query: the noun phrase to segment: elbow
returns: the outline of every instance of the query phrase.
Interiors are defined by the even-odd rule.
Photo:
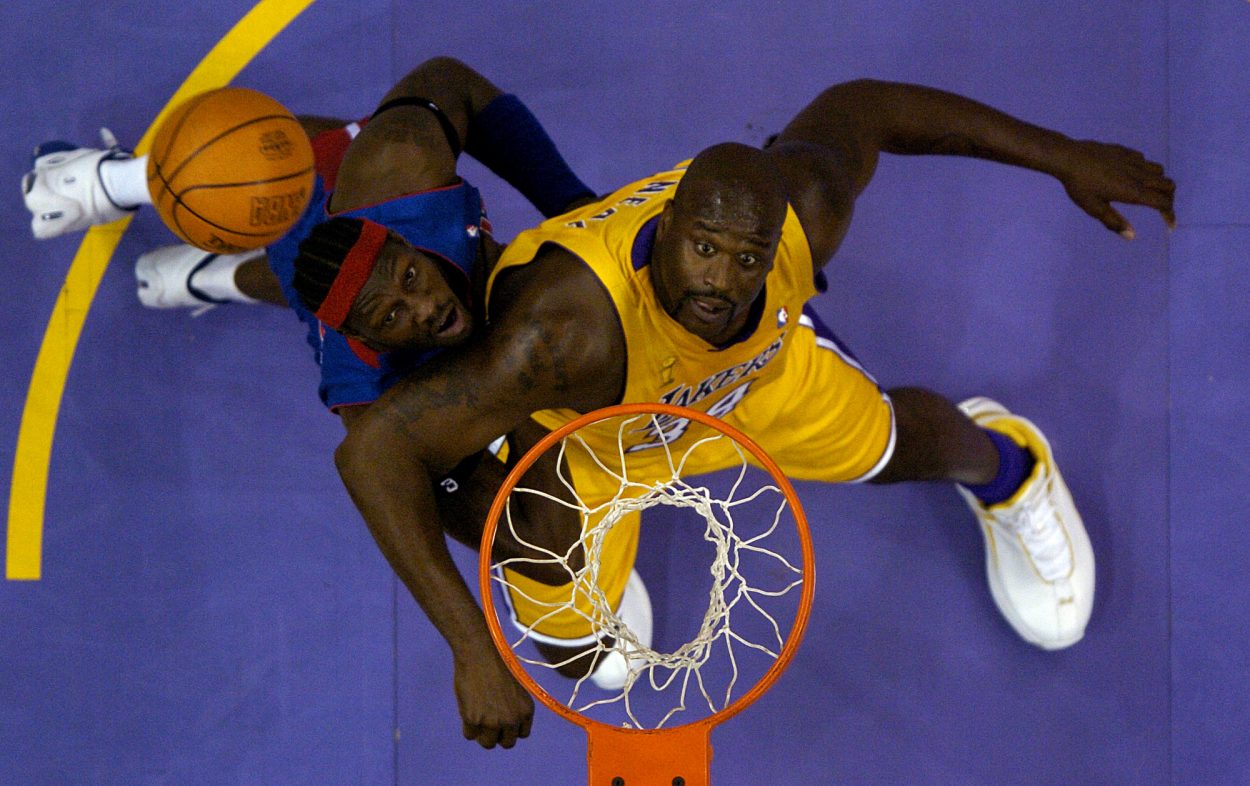
[[[368,446],[361,440],[359,429],[351,429],[333,453],[336,468],[342,480],[349,491],[353,491],[354,480],[359,476],[359,468],[367,463]]]
[[[821,97],[830,104],[859,110],[875,109],[887,100],[892,87],[892,83],[870,78],[860,78],[833,85],[825,90]]]
[[[445,55],[438,55],[430,58],[422,62],[416,69],[431,75],[436,75],[446,78],[462,78],[467,74],[476,73],[462,61],[454,57]]]
[[[500,89],[484,76],[461,60],[450,56],[440,55],[425,61],[413,72],[422,76],[424,81],[431,85],[449,89],[452,94],[464,101],[472,115],[502,93]],[[435,96],[424,96],[430,98]]]
[[[882,89],[889,83],[876,79],[864,77],[847,81],[833,86],[831,89],[840,89],[859,92],[868,92]]]
[[[334,459],[337,471],[350,492],[355,496],[361,482],[375,473],[374,471],[388,456],[392,456],[398,448],[393,432],[389,429],[380,427],[379,419],[367,411],[353,418],[344,438],[334,452]]]
[[[334,459],[337,471],[352,497],[358,501],[399,478],[413,478],[425,471],[427,457],[421,447],[376,404],[353,419],[345,437],[335,450]]]

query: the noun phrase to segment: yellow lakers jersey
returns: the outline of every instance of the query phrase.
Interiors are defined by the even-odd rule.
[[[542,244],[555,243],[582,259],[600,277],[617,310],[627,349],[627,379],[621,403],[657,401],[697,409],[728,420],[743,398],[778,377],[783,364],[775,361],[790,339],[804,303],[816,293],[812,260],[805,235],[793,210],[788,208],[774,266],[766,278],[763,310],[755,331],[741,341],[719,349],[694,336],[666,313],[653,290],[649,260],[656,222],[665,204],[671,200],[684,171],[684,166],[626,186],[600,202],[556,218],[520,235],[506,248],[488,283],[488,293],[501,270],[531,262]],[[577,416],[572,410],[547,410],[534,415],[534,419],[551,429]],[[625,447],[639,450],[662,434],[638,435],[637,443]]]
[[[793,209],[788,208],[774,264],[765,281],[764,306],[755,329],[741,341],[719,349],[688,332],[665,312],[652,287],[650,259],[656,224],[665,204],[672,199],[685,168],[681,166],[622,188],[605,199],[521,233],[505,250],[487,284],[488,314],[492,287],[500,271],[530,263],[545,243],[559,245],[584,261],[601,280],[615,307],[624,334],[626,381],[621,403],[660,402],[697,409],[728,422],[759,442],[790,477],[835,482],[867,479],[880,470],[892,453],[895,435],[891,403],[868,373],[830,336],[819,335],[813,314],[804,314],[804,304],[817,292],[810,249]],[[622,433],[619,422],[605,421],[577,431],[589,451],[573,450],[564,455],[589,527],[604,514],[607,501],[624,492],[615,456],[622,457],[635,484],[631,493],[674,472],[668,456],[694,456],[681,460],[682,475],[695,475],[741,465],[742,458],[728,441],[701,442],[710,430],[686,418],[639,418],[637,426]],[[572,640],[589,634],[588,611],[551,613],[573,590],[569,587],[551,588],[516,575],[509,578],[522,591],[512,597],[515,618],[556,639]],[[621,596],[639,544],[639,514],[632,512],[606,534],[597,584],[614,605]],[[553,430],[581,414],[565,408],[534,413],[533,420]]]

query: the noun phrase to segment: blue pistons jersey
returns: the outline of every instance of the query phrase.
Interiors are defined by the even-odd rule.
[[[338,158],[328,159],[314,139],[318,173],[309,205],[299,222],[284,237],[267,249],[269,264],[279,280],[288,303],[308,328],[308,341],[314,349],[321,371],[319,395],[329,409],[374,402],[385,390],[440,351],[400,351],[378,354],[324,325],[302,305],[293,287],[294,265],[300,243],[320,223],[334,216],[368,218],[393,230],[418,249],[447,263],[444,268],[461,272],[465,279],[452,285],[465,292],[478,255],[480,232],[489,231],[478,190],[463,180],[441,188],[409,194],[371,206],[330,215],[326,209],[337,170]],[[338,146],[331,155],[341,156],[346,144]]]

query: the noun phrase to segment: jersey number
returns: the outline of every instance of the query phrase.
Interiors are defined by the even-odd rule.
[[[630,447],[627,451],[631,453],[663,446],[674,442],[682,437],[686,432],[690,423],[689,418],[656,417],[646,431],[657,437],[652,441]],[[707,414],[722,419],[729,415],[744,398],[754,380],[748,380],[722,397],[707,410]]]

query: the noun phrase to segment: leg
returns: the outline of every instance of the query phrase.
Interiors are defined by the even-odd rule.
[[[228,255],[218,255],[187,244],[176,244],[155,249],[140,256],[135,262],[135,273],[140,303],[149,308],[190,308],[201,311],[223,303],[268,303],[283,307],[287,304],[276,276],[270,268],[263,249]]]
[[[510,461],[506,464],[488,453],[482,453],[470,471],[453,474],[454,492],[446,480],[435,498],[448,536],[477,551],[480,547],[483,530],[493,501],[512,465],[541,435],[542,429],[531,422],[509,438]],[[570,509],[528,494],[514,497],[513,522],[521,539],[560,554],[568,552],[580,535],[580,516]],[[572,679],[580,678],[597,668],[600,648],[592,644],[568,647],[534,640],[536,648],[549,663],[558,664],[557,673]],[[555,451],[548,451],[528,473],[519,485],[567,497],[555,474]],[[544,556],[523,545],[502,519],[496,532],[492,557],[496,560]],[[555,587],[567,585],[571,577],[561,566],[546,563],[535,565],[517,563],[513,570],[533,580]],[[570,558],[570,569],[582,569],[583,557],[579,547]]]
[[[528,421],[509,436],[509,461],[507,465],[488,454],[483,455],[471,471],[456,479],[457,491],[448,494],[446,485],[437,497],[448,535],[477,551],[479,547],[489,509],[511,466],[546,432],[536,424]],[[570,553],[569,566],[574,572],[580,570],[585,562],[580,548],[573,549],[581,533],[580,515],[574,510],[542,498],[527,494],[514,497],[513,521],[518,533],[515,537],[503,519],[496,533],[493,554],[496,560],[544,556],[523,544],[522,540],[558,554]],[[537,489],[564,499],[569,497],[556,475],[555,451],[548,451],[524,477],[519,485]],[[516,564],[515,570],[531,579],[553,586],[568,584],[569,574],[561,566],[549,564],[529,565]]]
[[[876,385],[831,334],[820,335],[823,325],[813,318],[815,339],[805,331],[797,336],[791,352],[802,353],[804,390],[778,388],[768,395],[747,397],[739,407],[744,422],[770,423],[760,441],[789,475],[835,482],[868,477],[877,484],[909,480],[943,480],[955,483],[979,522],[986,546],[986,567],[991,593],[1000,611],[1020,636],[1036,646],[1054,650],[1080,640],[1090,615],[1094,590],[1094,558],[1079,515],[1058,470],[1046,438],[1035,425],[987,399],[972,399],[955,406],[934,393],[914,388],[889,390],[892,407],[886,406]],[[773,439],[784,434],[797,434],[800,438]],[[860,445],[872,445],[870,451],[856,450]]]
[[[282,291],[279,281],[264,257],[256,257],[243,262],[234,271],[234,284],[240,292],[251,299],[283,307],[288,305]]]
[[[495,536],[493,557],[496,561],[517,557],[546,559],[546,555],[522,544],[521,540],[557,554],[567,555],[568,569],[549,562],[513,565],[511,570],[546,586],[560,588],[568,586],[573,573],[582,571],[585,557],[579,545],[582,523],[580,512],[530,493],[513,496],[513,524],[518,532],[514,535],[502,520]],[[507,466],[489,455],[483,456],[471,471],[456,478],[456,493],[438,493],[438,503],[448,535],[476,550],[480,547],[482,532],[490,507],[508,471],[523,454],[548,432],[530,420],[509,435],[510,460]],[[601,641],[562,638],[566,633],[535,633],[531,640],[542,655],[561,675],[575,680],[592,673],[595,683],[605,689],[619,689],[628,676],[629,664],[624,656],[609,649],[616,643],[609,637]],[[645,645],[650,645],[652,630],[651,605],[643,579],[626,566],[619,575],[629,574],[616,611]],[[555,450],[547,451],[517,485],[538,490],[567,501],[571,498],[557,471]]]
[[[894,406],[897,434],[894,452],[890,461],[871,482],[878,483],[921,480],[946,480],[964,484],[980,484],[989,482],[998,470],[998,453],[986,433],[951,402],[932,392],[918,388],[898,388],[888,391]]]
[[[895,406],[897,437],[895,454],[874,482],[909,480],[953,480],[980,523],[986,547],[987,576],[994,601],[1006,619],[1023,639],[1046,650],[1072,646],[1082,637],[1091,612],[1095,580],[1094,556],[1079,514],[1056,465],[1048,441],[1035,425],[987,399],[970,399],[957,407],[929,391],[907,388],[889,391]],[[990,483],[999,470],[999,453],[986,431],[992,430],[1028,452],[1033,460],[1027,476],[1007,486],[1008,499],[988,505],[965,486]]]

